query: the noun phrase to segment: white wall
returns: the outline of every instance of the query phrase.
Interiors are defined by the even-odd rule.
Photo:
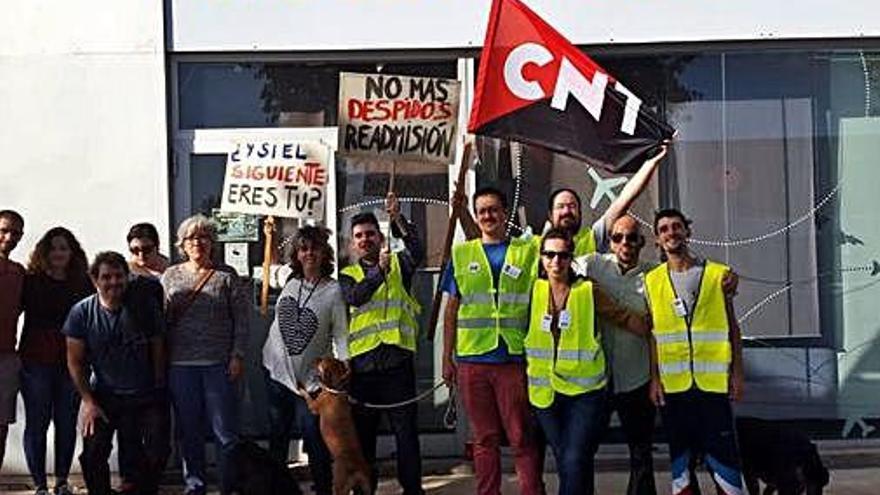
[[[231,51],[351,49],[448,48],[482,47],[491,0],[340,0],[301,1],[283,0],[172,0],[172,50],[177,51]],[[664,1],[660,0],[525,0],[524,2],[576,44],[807,38],[823,37],[842,38],[880,35],[880,27],[868,13],[874,10],[875,2],[864,0],[837,2],[830,0],[800,0],[796,2],[777,0],[741,0],[734,2],[695,0]]]
[[[124,237],[131,222],[152,220],[166,239],[168,228],[168,203],[165,74],[162,2],[151,0],[5,0],[0,18],[0,150],[4,153],[0,170],[0,208],[14,208],[26,217],[25,236],[12,258],[23,261],[41,233],[56,225],[67,226],[77,235],[89,255],[104,249],[124,250],[126,246]],[[11,433],[4,472],[26,472],[21,445],[23,410],[19,409],[19,420]]]

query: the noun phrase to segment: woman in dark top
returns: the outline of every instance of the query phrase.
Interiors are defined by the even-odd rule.
[[[79,243],[70,231],[62,227],[54,227],[40,239],[30,257],[22,298],[24,314],[24,326],[19,352],[22,363],[21,388],[26,414],[23,446],[29,470],[34,480],[37,495],[48,494],[46,467],[46,433],[51,420],[55,424],[55,493],[63,495],[71,493],[66,481],[71,466],[76,440],[76,425],[80,399],[67,372],[65,339],[60,330],[71,307],[95,291],[88,277],[86,256]]]

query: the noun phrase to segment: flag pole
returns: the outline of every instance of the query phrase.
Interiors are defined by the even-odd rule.
[[[262,278],[260,308],[260,314],[265,317],[268,313],[268,302],[270,270],[272,258],[272,249],[273,245],[275,221],[274,216],[270,215],[264,221],[264,233],[265,237],[264,258],[262,268]]]
[[[386,196],[392,194],[396,195],[395,188],[397,161],[392,159],[391,163],[391,167],[389,177],[388,187]],[[393,229],[392,228],[392,221],[389,217],[387,232],[385,232],[386,244],[390,247]]]
[[[440,274],[438,281],[438,287],[434,294],[431,313],[426,334],[427,340],[433,340],[435,333],[439,317],[440,304],[442,300],[442,292],[439,285],[442,281],[446,270],[446,266],[449,262],[452,243],[454,238],[456,222],[460,212],[460,207],[458,203],[454,202],[447,225],[446,235],[444,239]],[[463,151],[458,174],[456,189],[453,196],[454,199],[462,192],[465,185],[466,175],[471,163],[473,151],[473,142],[467,141]]]

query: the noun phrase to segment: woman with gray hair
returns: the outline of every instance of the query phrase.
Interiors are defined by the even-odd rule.
[[[204,425],[209,424],[218,446],[220,490],[223,494],[235,491],[236,476],[233,456],[238,437],[236,382],[242,375],[248,332],[249,305],[247,294],[233,269],[214,262],[213,249],[216,242],[216,228],[209,219],[200,214],[182,221],[177,233],[177,246],[184,261],[168,268],[161,277],[166,297],[167,333],[169,360],[168,383],[181,440],[186,494],[201,495],[206,492],[205,474]]]

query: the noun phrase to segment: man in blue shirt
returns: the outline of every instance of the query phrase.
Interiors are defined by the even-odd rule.
[[[83,453],[79,457],[89,495],[112,495],[108,460],[112,447],[113,434],[118,430],[127,437],[144,439],[139,452],[135,482],[140,494],[157,494],[159,479],[169,453],[169,410],[165,391],[164,340],[164,320],[158,302],[153,298],[127,298],[128,264],[119,253],[101,252],[97,256],[88,270],[98,293],[78,302],[71,310],[62,330],[66,336],[68,368],[75,385],[82,398]]]
[[[520,492],[525,495],[540,495],[545,493],[542,478],[542,458],[536,428],[531,416],[526,389],[525,361],[522,340],[527,330],[528,294],[534,274],[536,245],[529,241],[507,238],[506,229],[508,210],[505,196],[497,189],[484,187],[474,193],[473,205],[481,235],[479,240],[468,241],[455,247],[452,261],[447,268],[442,289],[448,296],[444,320],[443,378],[448,383],[457,383],[474,435],[474,461],[478,494],[499,494],[501,482],[500,443],[503,434],[508,438],[513,451]],[[491,288],[488,275],[491,271]]]

